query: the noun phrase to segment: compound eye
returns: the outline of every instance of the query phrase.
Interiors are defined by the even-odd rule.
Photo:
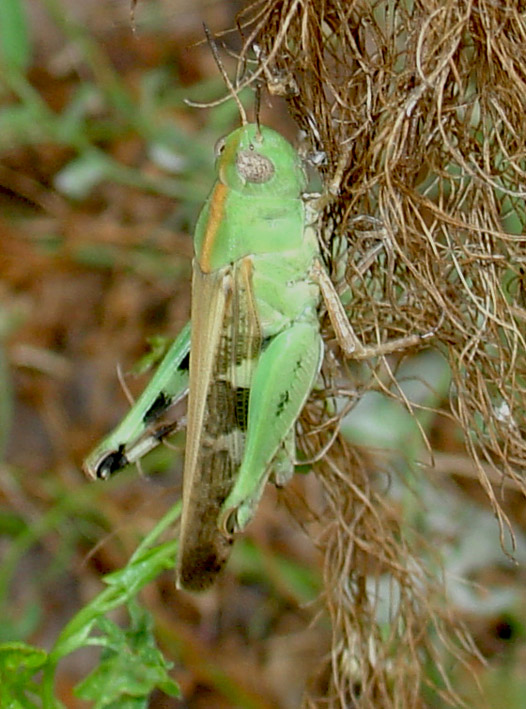
[[[256,151],[254,145],[250,144],[248,149],[239,151],[236,156],[236,165],[238,173],[246,182],[255,183],[263,183],[267,182],[273,177],[275,170],[273,162],[267,157],[262,155]]]
[[[217,140],[215,144],[214,149],[215,157],[217,158],[221,155],[224,150],[226,144],[225,137],[222,137]]]

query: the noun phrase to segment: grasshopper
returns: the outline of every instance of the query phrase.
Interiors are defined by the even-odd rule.
[[[319,374],[325,348],[320,332],[318,309],[322,298],[345,356],[361,359],[376,354],[385,354],[420,341],[416,335],[372,348],[361,346],[321,260],[315,220],[302,197],[307,183],[300,158],[289,142],[270,128],[246,122],[216,145],[216,180],[196,224],[194,243],[191,319],[171,346],[145,390],[119,425],[88,455],[83,468],[91,478],[105,478],[139,459],[178,427],[171,410],[188,393],[186,444],[183,479],[183,506],[176,576],[178,587],[193,591],[208,588],[228,559],[234,537],[244,530],[253,517],[267,481],[282,487],[293,475],[295,450],[294,426]]]

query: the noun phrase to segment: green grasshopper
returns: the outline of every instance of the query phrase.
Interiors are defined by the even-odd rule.
[[[243,531],[253,517],[267,481],[283,486],[293,474],[295,452],[294,425],[319,375],[324,349],[318,311],[322,297],[345,355],[356,359],[388,353],[420,341],[419,335],[371,348],[361,347],[320,258],[315,220],[302,197],[307,182],[298,153],[281,135],[267,127],[247,123],[216,144],[216,181],[197,221],[194,242],[191,319],[171,346],[146,389],[120,424],[90,453],[83,467],[91,478],[105,478],[139,459],[178,427],[172,412],[175,405],[188,393],[187,433],[183,480],[183,506],[176,576],[178,587],[196,591],[207,588],[227,561],[235,535]]]

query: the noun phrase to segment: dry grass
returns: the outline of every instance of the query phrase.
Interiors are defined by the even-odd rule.
[[[524,290],[526,243],[523,233],[526,165],[524,143],[526,33],[519,5],[488,2],[377,2],[262,0],[251,5],[238,17],[245,44],[240,59],[259,54],[259,65],[238,80],[238,85],[264,81],[270,94],[284,96],[293,117],[306,136],[306,154],[317,164],[333,200],[319,222],[329,265],[339,271],[331,257],[343,237],[348,245],[345,280],[352,293],[350,316],[364,343],[368,345],[411,334],[435,332],[421,347],[436,346],[447,356],[453,376],[449,410],[463,430],[465,445],[500,524],[502,538],[511,525],[501,505],[503,484],[510,479],[524,494],[525,430]],[[422,702],[422,668],[427,659],[441,667],[434,641],[438,637],[464,660],[473,651],[465,635],[439,610],[437,582],[422,562],[420,542],[405,540],[395,513],[372,482],[369,466],[339,437],[317,465],[326,493],[325,527],[319,541],[325,552],[325,600],[333,622],[332,693],[319,704],[370,707],[414,707]],[[375,594],[366,589],[366,580],[387,575],[398,601],[392,612],[389,637],[382,636],[375,615]],[[304,416],[306,454],[312,457],[333,438],[319,403]],[[369,232],[360,232],[360,220],[370,223],[374,217],[383,256],[363,274],[359,268]],[[342,373],[325,370],[328,391],[335,391]],[[446,686],[444,692],[452,703],[461,702]],[[381,379],[371,376],[370,388],[379,388]]]

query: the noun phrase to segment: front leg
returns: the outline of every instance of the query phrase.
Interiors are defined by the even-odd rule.
[[[423,334],[414,334],[387,342],[369,346],[362,345],[353,328],[348,318],[342,303],[326,270],[320,260],[316,259],[311,270],[311,277],[318,284],[334,330],[339,343],[347,358],[358,360],[363,360],[378,356],[384,356],[413,347],[432,337],[436,332],[438,326]]]

